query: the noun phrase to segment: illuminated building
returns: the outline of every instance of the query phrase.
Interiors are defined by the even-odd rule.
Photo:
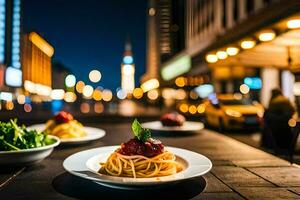
[[[6,68],[5,75],[5,82],[4,79],[3,73],[0,73],[0,83],[2,87],[4,82],[7,86],[16,87],[20,87],[22,84],[22,75],[20,59],[20,46],[21,12],[21,0],[0,0],[0,64],[2,72],[4,67]]]
[[[35,32],[31,32],[31,33],[24,35],[22,42],[23,45],[22,52],[23,80],[25,89],[31,93],[35,93],[41,95],[49,95],[49,90],[51,93],[52,82],[51,58],[54,53],[54,49],[48,42]]]
[[[185,49],[180,52],[167,61],[169,63],[167,67],[162,66],[160,70],[164,80],[173,82],[174,87],[176,78],[182,76],[208,76],[217,93],[231,93],[240,92],[241,85],[244,92],[250,89],[249,94],[253,99],[260,100],[264,106],[268,106],[270,97],[271,89],[276,88],[282,88],[283,93],[293,101],[298,101],[299,106],[298,110],[300,110],[300,93],[297,93],[300,87],[300,64],[299,54],[300,52],[300,43],[298,39],[300,36],[300,1],[288,0],[212,0],[208,1],[200,0],[186,0],[185,31],[186,29],[185,40],[186,44]],[[172,69],[184,56],[189,56],[191,65],[188,70],[182,70],[187,75],[174,74]]]
[[[132,93],[135,87],[135,67],[132,52],[131,44],[129,40],[127,40],[125,44],[125,50],[122,63],[121,66],[121,89],[127,93]]]
[[[184,1],[178,0],[149,0],[148,3],[147,34],[147,42],[146,57],[147,55],[146,71],[141,80],[142,83],[150,79],[159,79],[160,75],[160,70],[164,62],[168,61],[171,57],[179,52],[184,49],[185,43],[184,36],[185,32],[184,23]]]

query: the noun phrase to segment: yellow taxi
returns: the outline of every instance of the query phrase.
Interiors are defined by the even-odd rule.
[[[205,116],[207,124],[213,127],[219,128],[221,130],[228,129],[232,130],[236,130],[250,128],[259,128],[260,123],[263,116],[264,110],[263,106],[256,102],[252,102],[249,98],[244,98],[239,94],[231,95],[233,94],[229,94],[217,95],[213,94],[208,97],[205,109]]]

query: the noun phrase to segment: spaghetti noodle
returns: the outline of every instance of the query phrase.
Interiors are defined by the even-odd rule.
[[[127,177],[140,178],[145,178],[166,176],[174,174],[180,172],[182,169],[182,165],[175,161],[175,155],[168,151],[166,151],[156,156],[151,158],[140,155],[136,155],[130,156],[123,155],[117,152],[112,153],[108,159],[106,163],[101,163],[101,167],[99,171],[100,173],[115,176]]]
[[[87,135],[82,124],[76,120],[75,120],[71,114],[64,111],[61,111],[51,119],[50,119],[46,122],[46,126],[44,131],[48,134],[54,135],[57,136],[62,139],[75,138],[83,137]]]

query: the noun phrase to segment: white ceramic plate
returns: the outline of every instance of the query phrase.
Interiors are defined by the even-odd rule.
[[[161,122],[159,121],[155,121],[151,122],[148,122],[140,124],[145,128],[147,128],[154,131],[160,131],[173,132],[171,131],[180,132],[195,132],[203,129],[204,128],[204,124],[200,122],[195,122],[189,121],[183,122],[185,123],[181,126],[163,126]]]
[[[0,165],[28,165],[33,163],[38,162],[50,155],[54,148],[55,147],[59,145],[60,141],[58,137],[54,136],[48,136],[55,140],[53,144],[41,147],[35,148],[27,149],[12,151],[0,151]]]
[[[83,137],[76,138],[72,138],[60,139],[62,144],[79,144],[88,142],[99,139],[105,136],[106,132],[102,129],[91,127],[84,127],[84,129],[87,135]],[[29,127],[27,128],[32,129],[36,129],[37,131],[41,131],[45,130],[45,124],[36,124]]]
[[[184,165],[184,170],[178,173],[173,175],[160,177],[150,178],[137,178],[117,177],[106,175],[100,174],[97,172],[100,168],[99,162],[105,162],[110,154],[114,152],[120,146],[107,146],[83,151],[74,154],[65,159],[63,163],[64,168],[70,173],[76,176],[91,180],[102,185],[115,188],[126,189],[130,189],[139,188],[147,186],[152,186],[170,183],[173,183],[201,176],[210,171],[212,164],[210,160],[206,157],[200,154],[187,150],[178,148],[170,147],[165,148],[172,152],[176,155],[176,160]]]

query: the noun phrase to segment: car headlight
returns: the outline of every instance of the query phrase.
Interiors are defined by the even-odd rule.
[[[235,110],[230,109],[226,109],[228,110],[225,110],[226,115],[233,117],[240,117],[243,115],[241,113]]]

